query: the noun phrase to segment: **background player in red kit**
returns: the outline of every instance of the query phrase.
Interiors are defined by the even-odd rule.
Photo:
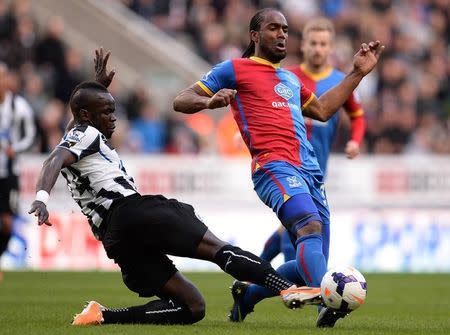
[[[364,76],[374,68],[383,49],[379,41],[362,44],[360,49],[354,58],[353,69],[339,84],[317,99],[315,95],[303,85],[293,73],[280,67],[280,61],[286,57],[286,51],[288,32],[288,24],[283,14],[277,10],[270,8],[259,10],[251,19],[249,28],[251,41],[242,58],[228,60],[217,65],[198,82],[178,94],[174,101],[174,110],[183,113],[195,113],[205,109],[213,109],[230,105],[243,138],[252,156],[252,177],[254,188],[261,200],[275,212],[283,225],[292,235],[296,245],[296,261],[286,263],[289,268],[288,272],[295,275],[299,281],[297,272],[308,286],[319,286],[322,278],[326,271],[326,261],[322,248],[322,225],[329,224],[329,213],[323,183],[323,176],[312,147],[307,138],[303,115],[322,121],[328,120],[348,98]],[[318,326],[332,326],[337,319],[344,316],[325,307],[319,316]],[[238,315],[237,319],[243,319],[247,312],[240,296],[234,295],[235,303],[232,313]]]

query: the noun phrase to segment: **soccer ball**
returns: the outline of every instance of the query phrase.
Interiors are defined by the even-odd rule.
[[[321,282],[321,294],[324,301],[327,306],[334,309],[347,312],[352,311],[356,309],[363,304],[364,304],[367,292],[367,284],[365,278],[359,271],[352,267],[348,266],[349,267],[340,267],[329,270],[324,276]]]

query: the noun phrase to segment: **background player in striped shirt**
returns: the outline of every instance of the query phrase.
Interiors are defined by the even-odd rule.
[[[167,255],[196,258],[213,262],[227,273],[238,279],[252,281],[270,289],[276,295],[285,289],[288,296],[293,283],[280,276],[267,261],[217,238],[197,216],[192,206],[160,195],[139,195],[132,177],[128,175],[121,160],[109,141],[115,129],[115,101],[105,86],[95,81],[81,83],[74,89],[70,101],[70,106],[73,116],[72,127],[44,163],[37,184],[37,194],[29,212],[37,216],[39,225],[51,225],[46,204],[60,172],[66,180],[72,196],[86,217],[96,238],[101,241],[109,258],[113,259],[120,266],[124,283],[131,290],[143,297],[160,297],[143,305],[117,309],[107,308],[94,301],[89,302],[85,309],[74,317],[73,325],[119,323],[184,324],[193,324],[205,316],[205,302],[198,289],[179,272]],[[104,57],[101,49],[95,59],[97,80],[109,84],[112,78],[111,74],[107,75],[106,64],[109,54]],[[304,303],[320,303],[320,293],[317,289],[304,288]]]
[[[17,168],[17,156],[31,147],[36,134],[36,130],[33,111],[27,101],[22,97],[13,93],[10,89],[8,83],[10,73],[6,64],[0,62],[0,258],[6,250],[13,231],[13,219],[14,215],[18,214],[19,178]],[[4,275],[0,270],[0,281]]]
[[[319,97],[342,80],[346,75],[332,66],[329,58],[333,50],[335,32],[332,21],[324,18],[318,18],[308,21],[302,31],[302,42],[301,47],[303,62],[299,65],[290,66],[285,68],[295,74],[304,85]],[[333,144],[341,115],[340,113],[336,113],[328,120],[324,122],[305,118],[307,137],[314,149],[320,167],[325,177],[327,170],[327,164],[331,148]],[[351,138],[346,144],[345,151],[347,158],[352,159],[360,154],[360,146],[364,136],[365,127],[364,111],[353,92],[343,105],[343,107],[351,121]],[[261,258],[270,261],[281,252],[286,262],[295,258],[295,252],[288,234],[282,225],[265,243]],[[322,240],[325,259],[328,259],[329,249],[329,226],[325,224],[322,228]]]
[[[312,147],[308,141],[303,115],[325,122],[342,106],[365,75],[374,68],[384,47],[378,42],[363,43],[354,58],[353,69],[339,84],[317,99],[314,94],[303,85],[293,73],[280,67],[280,61],[286,57],[288,25],[283,13],[271,8],[267,8],[257,12],[250,21],[250,43],[242,58],[234,59],[218,64],[198,82],[178,94],[174,101],[174,110],[183,113],[195,113],[205,109],[213,109],[230,105],[244,141],[248,147],[252,157],[251,171],[254,188],[261,200],[275,212],[283,225],[290,233],[296,244],[296,261],[286,262],[280,272],[299,282],[303,282],[310,286],[318,287],[326,270],[326,261],[322,248],[322,225],[329,225],[329,212],[323,185],[323,176]],[[249,295],[261,295],[263,288],[253,285],[244,291],[238,290],[232,295],[235,299],[231,319],[240,322],[252,308],[245,301]],[[341,315],[325,307],[318,318],[318,326],[332,326]]]

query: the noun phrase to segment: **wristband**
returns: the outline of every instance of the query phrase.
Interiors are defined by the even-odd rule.
[[[36,194],[35,200],[43,202],[46,205],[49,199],[49,193],[47,191],[43,190],[39,190]]]

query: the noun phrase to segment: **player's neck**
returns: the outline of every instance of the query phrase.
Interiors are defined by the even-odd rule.
[[[330,65],[327,63],[326,63],[319,65],[311,64],[306,62],[301,64],[301,67],[311,73],[316,74],[321,74],[329,69]]]
[[[306,63],[302,63],[300,66],[301,69],[304,73],[306,75],[312,79],[316,81],[321,80],[326,78],[332,73],[333,69],[331,65],[327,64],[326,63],[324,67],[320,66],[312,66],[312,69],[308,67]]]
[[[5,100],[6,96],[6,92],[0,92],[0,104],[2,104]]]
[[[268,54],[257,48],[254,53],[254,54],[251,58],[255,60],[255,58],[261,62],[262,63],[272,64],[275,67],[279,67],[282,59],[272,57]]]
[[[71,127],[82,126],[94,126],[89,121],[79,120],[75,120],[73,126]]]
[[[261,64],[272,66],[274,68],[278,68],[280,67],[280,63],[274,63],[269,60],[266,59],[258,56],[251,56],[250,59],[257,62]]]

